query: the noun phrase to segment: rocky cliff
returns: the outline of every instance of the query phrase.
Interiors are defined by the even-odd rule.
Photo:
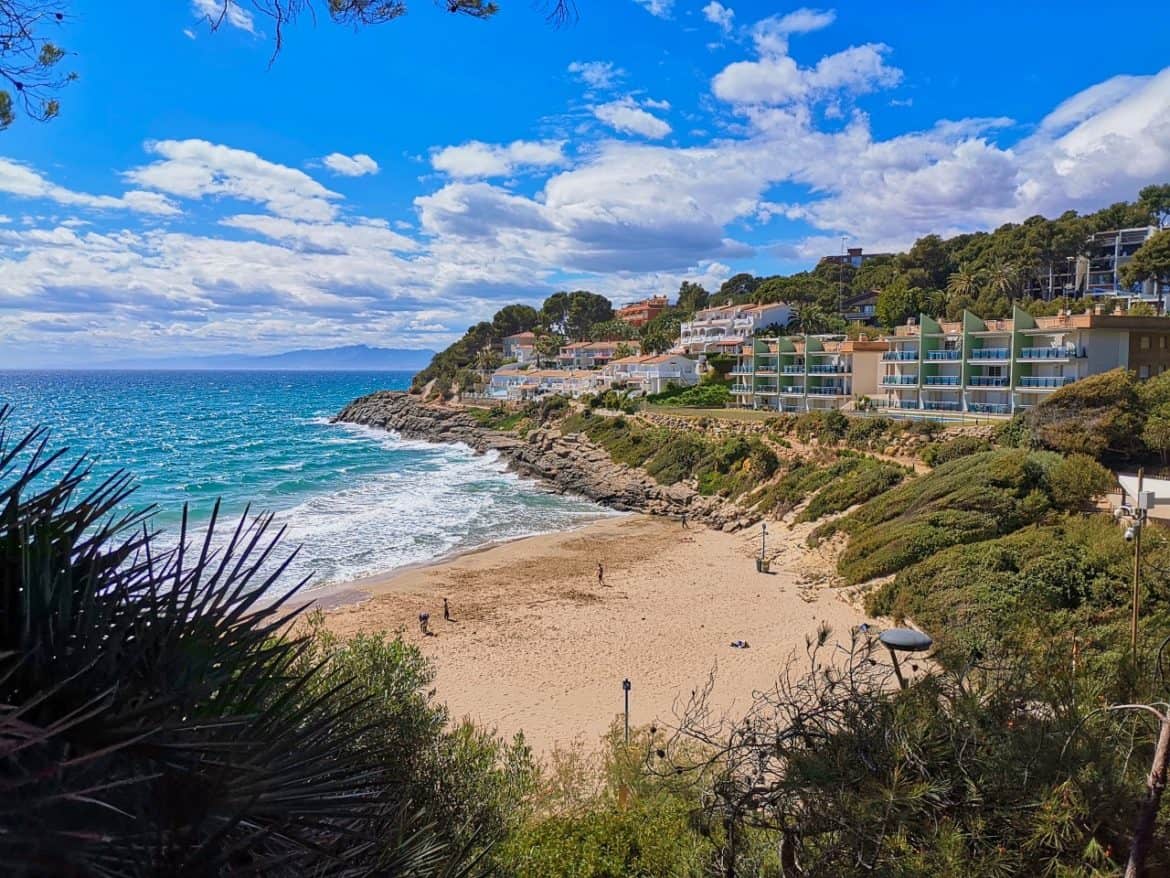
[[[471,414],[449,406],[423,402],[419,397],[399,392],[382,391],[357,399],[346,406],[333,420],[390,430],[405,438],[440,443],[463,443],[480,452],[496,450],[514,471],[540,479],[555,491],[583,496],[613,509],[676,517],[682,515],[730,531],[749,525],[754,519],[738,507],[715,498],[704,497],[687,484],[660,485],[645,472],[613,461],[605,451],[577,432],[565,435],[553,426],[534,429],[522,438],[483,427]]]

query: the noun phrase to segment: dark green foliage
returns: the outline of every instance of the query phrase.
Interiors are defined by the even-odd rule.
[[[839,562],[839,572],[852,584],[896,572],[949,546],[991,539],[1040,520],[1054,506],[1048,474],[1062,459],[1054,454],[1011,449],[970,455],[939,466],[929,474],[913,479],[872,500],[837,524],[852,537]]]
[[[467,848],[434,826],[423,804],[412,800],[407,742],[389,742],[363,711],[370,693],[363,685],[306,662],[307,640],[289,635],[289,597],[269,603],[286,564],[277,562],[268,518],[244,519],[223,538],[213,516],[204,537],[191,543],[184,517],[177,550],[160,549],[145,513],[122,512],[132,487],[123,473],[92,487],[82,462],[54,481],[47,473],[60,456],[47,454],[43,430],[14,441],[3,430],[6,412],[0,409],[0,790],[0,860],[10,874],[216,874],[248,872],[275,875],[459,874]]]
[[[512,304],[500,309],[493,317],[491,322],[494,337],[501,340],[508,336],[524,332],[530,331],[536,327],[539,321],[539,313],[531,306],[520,304]]]
[[[1170,283],[1170,230],[1163,230],[1155,234],[1141,245],[1133,255],[1132,259],[1122,268],[1122,281],[1127,284],[1135,284],[1149,280],[1153,280],[1163,284]]]
[[[637,340],[640,336],[638,329],[619,319],[608,319],[592,325],[588,331],[588,339],[596,341],[623,340]]]
[[[1134,374],[1126,369],[1120,368],[1092,376],[1060,388],[1028,413],[1026,422],[1028,431],[1041,446],[1064,453],[1082,453],[1098,458],[1108,453],[1130,455],[1139,449],[1144,416]]]
[[[703,384],[689,387],[671,387],[661,393],[648,396],[647,400],[655,404],[686,407],[711,408],[722,408],[732,399],[729,387],[723,384]]]
[[[835,409],[810,411],[797,417],[793,430],[801,441],[807,441],[811,438],[815,438],[822,442],[836,442],[844,438],[850,428],[850,419],[841,412]]]
[[[877,461],[867,457],[845,458],[851,464],[837,472],[829,482],[819,490],[797,518],[798,522],[815,521],[827,515],[837,513],[876,497],[903,481],[908,472],[906,468],[897,465]]]
[[[1080,454],[1073,454],[1063,459],[1049,470],[1047,477],[1049,493],[1055,506],[1070,511],[1083,511],[1114,488],[1117,482],[1112,472],[1090,457]]]
[[[924,447],[920,454],[922,460],[927,464],[933,467],[959,458],[991,449],[991,443],[976,436],[959,436],[949,440],[932,443]]]
[[[602,408],[619,411],[630,414],[635,413],[638,409],[638,402],[630,398],[628,394],[611,389],[599,394],[589,396],[583,400],[591,411],[597,408]]]
[[[541,322],[547,328],[576,341],[584,339],[593,326],[613,319],[613,310],[611,302],[603,296],[585,290],[579,290],[571,292],[558,292],[546,299],[540,311]]]
[[[489,409],[477,408],[469,408],[465,410],[482,425],[488,428],[505,432],[515,430],[522,424],[529,419],[531,413],[526,409],[513,409],[500,405],[496,405]]]

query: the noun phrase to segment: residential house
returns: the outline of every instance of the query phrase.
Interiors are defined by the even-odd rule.
[[[640,328],[661,314],[668,306],[668,300],[666,296],[655,296],[621,307],[616,313],[616,318],[634,327]]]
[[[502,352],[505,359],[510,359],[522,364],[526,364],[535,360],[535,333],[528,331],[507,336],[503,340]]]
[[[877,258],[889,258],[895,254],[889,253],[863,253],[863,248],[848,248],[845,253],[823,257],[822,262],[838,265],[847,265],[859,269],[864,263]]]
[[[640,342],[615,340],[616,341],[583,342],[575,342],[562,347],[557,358],[558,367],[565,369],[594,369],[603,367],[617,356],[619,349],[623,348],[634,354],[640,354]]]
[[[606,381],[601,372],[593,370],[546,370],[532,369],[524,370],[504,367],[493,374],[490,385],[490,396],[515,401],[525,401],[551,395],[574,397],[587,393],[593,393],[604,388]]]
[[[691,321],[681,323],[679,340],[673,352],[688,354],[722,353],[735,354],[756,331],[772,325],[787,326],[795,316],[795,312],[786,302],[760,305],[729,305],[711,307],[696,312]]]
[[[876,304],[878,296],[878,291],[867,291],[843,299],[841,303],[841,315],[847,322],[868,325],[876,325]]]
[[[1130,287],[1121,282],[1121,271],[1132,259],[1134,253],[1151,237],[1160,230],[1155,226],[1144,227],[1098,232],[1090,237],[1087,247],[1087,277],[1081,278],[1085,283],[1088,294],[1097,297],[1105,296],[1124,299],[1128,301],[1145,301],[1160,307],[1164,312],[1169,310],[1170,288],[1152,279]]]
[[[603,373],[614,388],[637,388],[647,395],[661,393],[671,386],[693,386],[699,382],[698,361],[678,354],[657,355],[624,357],[611,362],[603,369]]]

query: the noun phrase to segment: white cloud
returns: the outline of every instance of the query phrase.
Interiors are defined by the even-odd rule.
[[[673,9],[674,0],[634,0],[648,12],[655,17],[665,18],[669,17]]]
[[[617,67],[610,61],[598,61],[582,62],[574,61],[568,65],[567,70],[591,89],[603,89],[610,88],[625,75],[625,71]]]
[[[147,152],[160,156],[161,160],[127,172],[124,177],[140,186],[183,198],[224,197],[263,204],[271,213],[293,219],[323,221],[333,219],[337,209],[333,201],[342,197],[329,190],[302,171],[265,160],[254,153],[195,139],[180,141],[151,141],[146,144]]]
[[[223,23],[251,34],[256,34],[253,16],[246,10],[241,8],[237,0],[192,0],[192,9],[196,15],[208,21],[214,26],[218,26]]]
[[[793,34],[806,33],[829,26],[835,19],[835,13],[801,9],[783,16],[774,16],[757,23],[751,32],[759,60],[733,62],[717,74],[712,81],[712,92],[721,99],[736,105],[757,104],[778,105],[825,100],[841,96],[852,97],[895,85],[901,80],[902,73],[898,68],[887,65],[884,58],[891,50],[886,44],[872,43],[855,46],[823,57],[811,68],[801,67],[788,53],[788,37]]]
[[[518,141],[507,144],[491,144],[475,141],[456,146],[450,146],[437,150],[432,154],[431,163],[435,169],[455,178],[484,178],[510,175],[521,171],[559,166],[565,163],[564,141]]]
[[[658,100],[646,98],[641,101],[641,105],[648,108],[667,111],[671,109],[671,105],[669,101],[663,100]]]
[[[58,204],[104,210],[118,209],[158,215],[174,215],[180,212],[174,203],[158,193],[135,190],[129,191],[120,196],[95,195],[73,191],[50,182],[31,168],[13,161],[0,158],[0,192],[24,198],[49,200]]]
[[[720,27],[725,33],[729,33],[732,29],[734,16],[734,10],[724,6],[716,0],[712,0],[707,5],[703,7],[702,11],[706,20]]]
[[[194,41],[197,37],[196,33],[190,28],[184,28],[182,32],[185,36]]]
[[[652,139],[660,139],[671,133],[672,129],[669,124],[638,106],[632,98],[627,97],[622,99],[595,106],[591,108],[595,117],[619,132],[636,134]]]
[[[379,173],[379,164],[369,155],[360,153],[349,156],[336,152],[325,156],[322,160],[323,165],[338,175],[356,177]]]
[[[285,243],[298,248],[305,248],[322,252],[351,253],[362,251],[381,250],[395,252],[411,252],[419,249],[418,242],[392,231],[386,221],[365,219],[349,223],[314,223],[302,222],[266,215],[235,215],[220,221],[223,226],[255,232],[267,238]]]

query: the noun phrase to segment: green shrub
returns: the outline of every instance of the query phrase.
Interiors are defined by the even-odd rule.
[[[815,521],[827,515],[844,511],[850,507],[874,498],[898,484],[905,478],[908,470],[898,465],[875,461],[871,458],[855,458],[853,465],[838,473],[814,495],[808,505],[797,518],[797,522]]]
[[[983,439],[973,436],[959,436],[950,440],[932,443],[924,447],[920,454],[921,459],[930,466],[934,467],[959,458],[991,449],[991,443]]]
[[[732,400],[731,389],[724,384],[712,383],[686,387],[669,388],[661,393],[648,396],[646,400],[655,404],[685,407],[710,408],[723,408]]]
[[[1048,474],[1049,493],[1055,506],[1072,511],[1077,511],[1089,506],[1097,499],[1111,491],[1117,483],[1114,474],[1092,458],[1082,454],[1073,454],[1063,459],[1053,467]]]
[[[1028,413],[1026,424],[1029,431],[1043,447],[1068,454],[1081,453],[1097,458],[1107,454],[1131,455],[1141,447],[1141,436],[1145,415],[1134,374],[1122,367],[1077,381],[1055,391]]]

